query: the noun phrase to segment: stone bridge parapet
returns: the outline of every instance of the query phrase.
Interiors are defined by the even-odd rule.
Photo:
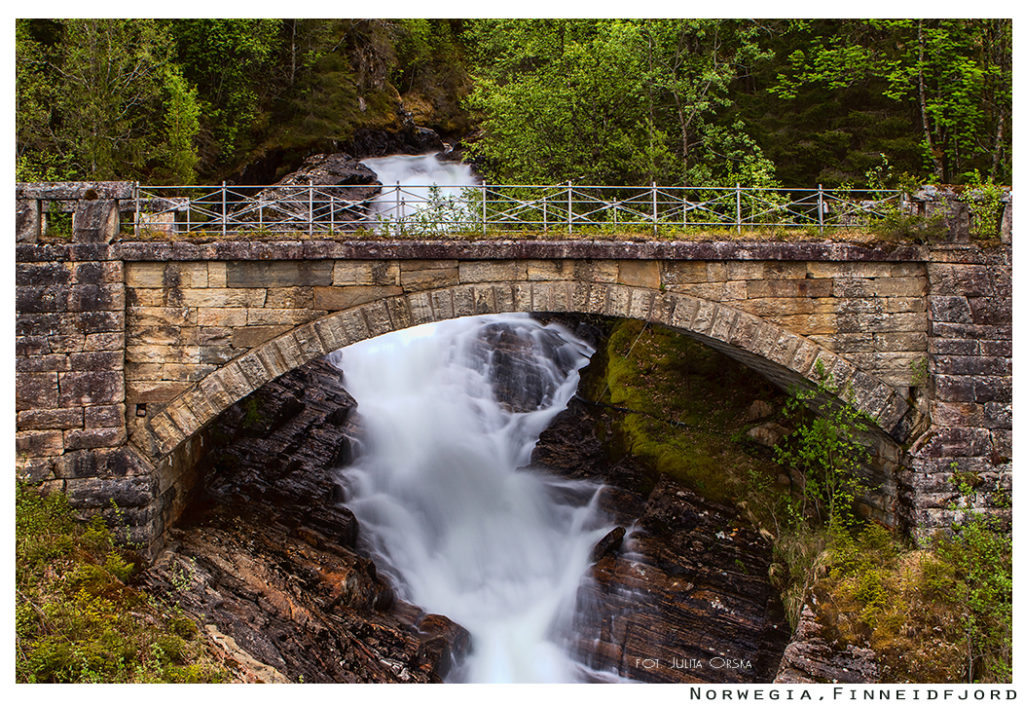
[[[854,391],[857,405],[877,420],[892,478],[889,496],[919,532],[951,523],[958,498],[949,481],[953,469],[970,476],[991,502],[1010,487],[1011,275],[1010,244],[921,246],[759,241],[659,242],[492,240],[122,242],[103,199],[79,209],[74,239],[68,244],[17,244],[17,469],[21,475],[67,492],[74,505],[99,512],[114,500],[142,541],[157,546],[163,529],[180,514],[189,485],[189,460],[202,452],[199,433],[224,409],[275,377],[345,344],[418,323],[480,313],[511,311],[587,313],[643,319],[674,327],[756,368],[782,386],[811,378],[817,360]]]

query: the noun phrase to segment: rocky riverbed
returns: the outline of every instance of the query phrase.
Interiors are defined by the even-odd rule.
[[[358,431],[354,402],[342,387],[337,369],[319,360],[276,380],[226,411],[208,433],[210,445],[190,511],[169,535],[168,547],[146,574],[147,584],[175,600],[206,629],[212,641],[235,662],[244,679],[252,681],[427,682],[442,680],[452,663],[471,648],[469,634],[451,621],[395,599],[395,592],[359,545],[357,521],[344,506],[330,470],[351,458]],[[662,682],[759,682],[775,680],[790,633],[778,596],[768,579],[771,551],[766,541],[729,506],[707,501],[668,477],[659,477],[630,455],[610,456],[608,446],[613,411],[576,398],[542,436],[532,460],[567,477],[602,480],[601,507],[619,527],[595,547],[593,568],[578,593],[582,605],[573,649],[595,674],[616,673],[630,680]],[[514,388],[528,378],[510,345],[497,330],[490,332]],[[514,406],[529,403],[529,389],[523,389]]]

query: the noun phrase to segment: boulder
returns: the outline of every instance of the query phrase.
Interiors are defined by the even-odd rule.
[[[761,445],[770,448],[774,446],[791,433],[792,431],[774,422],[768,422],[749,429],[745,434],[748,438]]]
[[[740,423],[747,423],[761,420],[767,418],[772,414],[773,410],[772,406],[767,402],[763,400],[754,400],[740,419]]]
[[[342,225],[365,219],[369,212],[369,203],[380,191],[380,184],[375,173],[347,153],[315,154],[307,158],[299,169],[287,175],[274,185],[255,194],[255,205],[249,201],[236,208],[235,218],[244,221],[260,221],[267,229],[278,231],[297,229],[294,223],[307,223],[311,220],[321,225]],[[311,182],[315,187],[311,201],[309,187]]]

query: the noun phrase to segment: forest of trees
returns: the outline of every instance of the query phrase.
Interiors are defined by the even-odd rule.
[[[235,179],[246,165],[275,150],[301,162],[302,155],[325,150],[350,150],[357,131],[396,131],[410,120],[468,145],[468,154],[491,181],[508,183],[709,184],[857,186],[917,182],[1009,184],[1011,177],[1011,21],[994,19],[928,20],[542,20],[36,19],[17,21],[17,176],[18,180],[124,179],[177,184]]]

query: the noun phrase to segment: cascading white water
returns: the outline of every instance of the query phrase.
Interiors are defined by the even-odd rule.
[[[359,458],[338,473],[349,506],[360,522],[361,534],[404,598],[430,612],[447,615],[472,633],[472,652],[448,679],[475,682],[564,682],[580,680],[587,670],[574,662],[567,649],[577,590],[588,568],[592,547],[609,529],[594,507],[598,486],[585,482],[560,479],[528,465],[539,435],[572,396],[592,349],[558,326],[543,325],[523,314],[459,319],[421,326],[359,343],[332,354],[332,361],[343,370],[346,389],[355,397],[365,437]],[[519,373],[504,378],[492,344],[495,335],[515,346]],[[530,411],[514,411],[494,391],[521,392],[527,387],[538,406]]]
[[[479,184],[479,180],[469,165],[459,162],[440,160],[437,153],[419,155],[393,155],[377,158],[364,159],[360,162],[376,173],[379,181],[387,187],[400,185],[400,191],[387,190],[373,202],[373,211],[376,216],[382,218],[408,218],[412,213],[430,206],[431,186],[435,186],[437,197],[457,200],[461,195],[460,187]]]

